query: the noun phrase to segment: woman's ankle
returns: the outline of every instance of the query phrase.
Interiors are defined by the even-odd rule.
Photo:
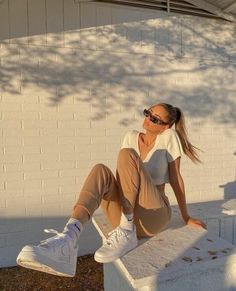
[[[79,205],[76,205],[73,210],[72,215],[71,213],[71,218],[75,219],[80,220],[83,225],[84,225],[89,221],[90,217],[90,216],[87,210],[83,207]]]
[[[128,214],[124,214],[122,211],[121,215],[120,226],[121,227],[127,230],[133,231],[134,218],[134,214],[132,213]]]

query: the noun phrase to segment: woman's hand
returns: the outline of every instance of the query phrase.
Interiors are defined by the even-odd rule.
[[[186,222],[186,224],[194,227],[202,227],[206,229],[207,228],[206,224],[202,221],[198,219],[191,217],[189,217]]]

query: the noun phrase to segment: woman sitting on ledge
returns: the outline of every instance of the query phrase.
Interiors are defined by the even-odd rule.
[[[145,116],[143,126],[145,133],[134,130],[128,131],[124,138],[122,146],[117,159],[116,178],[108,167],[102,164],[98,164],[94,166],[85,181],[80,193],[79,198],[73,209],[72,214],[63,231],[35,246],[28,245],[24,247],[17,257],[17,263],[21,266],[61,276],[75,276],[80,235],[85,225],[91,217],[96,209],[101,205],[110,223],[114,229],[102,246],[95,252],[95,261],[103,263],[110,262],[121,257],[137,246],[137,237],[149,237],[154,236],[166,228],[171,220],[171,208],[168,198],[165,194],[165,183],[170,183],[176,197],[184,222],[189,225],[206,228],[205,224],[200,220],[189,216],[187,209],[183,179],[180,173],[180,158],[184,153],[194,162],[200,162],[194,146],[189,141],[186,133],[183,113],[180,109],[169,104],[162,103],[153,106],[143,112]]]

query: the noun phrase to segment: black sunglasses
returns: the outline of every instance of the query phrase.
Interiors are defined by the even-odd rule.
[[[154,124],[165,125],[170,124],[168,123],[163,121],[159,118],[155,116],[152,115],[150,111],[151,110],[144,109],[143,113],[145,117],[149,117],[150,121],[154,123]]]

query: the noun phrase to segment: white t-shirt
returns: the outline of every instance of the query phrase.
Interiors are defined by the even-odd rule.
[[[145,166],[152,178],[154,185],[158,185],[169,182],[168,164],[184,154],[182,146],[179,137],[177,133],[174,129],[170,128],[157,135],[154,146],[148,153],[143,162]],[[131,130],[125,134],[121,148],[133,148],[138,154],[140,157],[140,153],[138,144],[138,140],[140,132],[135,130]]]

